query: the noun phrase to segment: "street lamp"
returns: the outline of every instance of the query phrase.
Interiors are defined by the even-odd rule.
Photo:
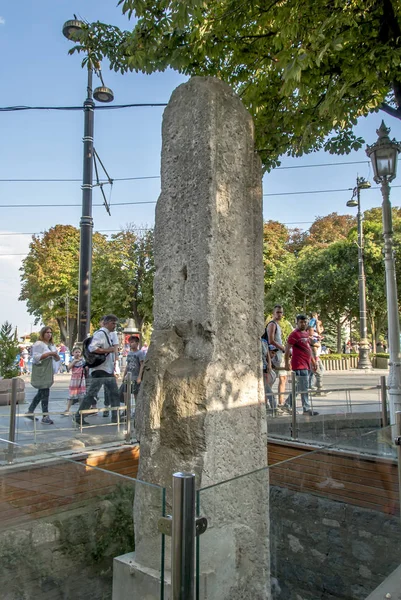
[[[383,199],[382,206],[385,269],[386,275],[386,286],[388,321],[388,334],[390,361],[389,362],[390,368],[388,380],[389,398],[391,423],[395,423],[395,413],[401,410],[401,380],[400,329],[395,266],[392,235],[393,235],[392,220],[392,212],[390,200],[390,188],[389,183],[396,177],[397,161],[398,154],[401,150],[401,144],[394,139],[390,140],[389,136],[390,130],[383,121],[377,131],[378,139],[375,143],[366,147],[366,153],[371,160],[373,168],[375,182],[381,185],[381,190]]]
[[[359,355],[357,369],[370,369],[372,366],[369,357],[369,343],[367,337],[367,321],[366,298],[366,280],[364,268],[363,237],[363,215],[361,211],[360,194],[360,189],[369,189],[371,186],[370,182],[361,177],[357,177],[357,184],[353,191],[353,196],[347,203],[348,207],[358,207],[357,218],[358,240],[358,271],[359,293],[360,336]]]
[[[93,142],[94,130],[94,102],[93,97],[100,102],[111,102],[114,98],[113,92],[104,85],[99,66],[96,71],[101,80],[102,86],[92,91],[92,83],[94,66],[89,58],[87,65],[87,97],[83,105],[84,113],[84,133],[83,142],[84,146],[83,161],[82,206],[82,214],[80,222],[79,284],[78,289],[78,342],[82,342],[89,335],[91,311],[92,245],[93,220],[92,211],[93,168],[94,152]],[[83,26],[83,21],[75,19],[66,22],[63,26],[63,36],[72,41],[76,41],[77,37]]]

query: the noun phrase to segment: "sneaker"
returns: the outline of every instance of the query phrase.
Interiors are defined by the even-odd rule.
[[[281,406],[282,411],[286,413],[292,413],[292,407],[289,406],[285,404]]]
[[[70,415],[70,413],[66,411],[66,412],[61,413],[61,415],[59,416],[64,417],[69,417]]]
[[[306,410],[303,410],[303,414],[306,415],[311,416],[315,416],[319,414],[317,411],[314,411],[310,409]]]
[[[105,417],[105,418],[109,416],[109,411],[107,410],[103,412],[103,417]]]
[[[49,416],[44,416],[41,421],[43,424],[47,424],[51,425],[54,424],[53,420],[51,420]]]
[[[78,418],[74,416],[73,418],[73,422],[77,424],[79,426],[82,424],[82,426],[88,426],[91,424],[83,418],[82,417],[82,422],[81,421],[79,417]]]
[[[33,421],[37,421],[40,420],[36,417],[35,417],[33,413],[28,413],[28,412],[24,414],[24,417],[29,419]]]

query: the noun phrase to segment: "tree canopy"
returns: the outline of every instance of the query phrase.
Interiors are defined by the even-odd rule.
[[[102,315],[113,312],[123,319],[133,317],[139,330],[152,321],[153,291],[153,231],[142,233],[129,226],[109,239],[95,232],[93,238],[92,282],[91,289],[91,323],[96,328]],[[49,325],[55,319],[59,327],[62,340],[71,346],[75,342],[77,331],[77,312],[79,257],[79,229],[66,225],[56,225],[41,236],[33,236],[28,255],[23,261],[21,269],[21,291],[19,299],[27,302],[28,312]],[[67,328],[67,312],[70,319]],[[67,329],[69,332],[69,340],[67,340]]]
[[[283,304],[288,318],[301,311],[306,312],[317,310],[321,315],[325,323],[325,328],[336,332],[337,342],[337,351],[341,350],[341,331],[345,322],[355,320],[359,315],[358,264],[357,230],[354,217],[343,216],[333,213],[325,217],[317,217],[315,221],[304,235],[301,249],[294,255],[286,244],[282,244],[277,252],[272,246],[269,262],[274,266],[275,278],[270,277],[273,267],[265,274],[265,305],[267,314],[275,303]],[[386,325],[387,311],[381,214],[381,208],[375,208],[365,212],[363,225],[364,235],[364,260],[366,279],[367,310],[369,325],[373,340],[378,340]],[[401,250],[401,209],[393,208],[394,249],[396,253]],[[399,299],[401,297],[401,263],[396,260],[396,270]],[[281,239],[285,239],[285,226],[281,233]],[[288,240],[291,230],[287,230]]]
[[[123,12],[128,18],[135,17],[134,29],[124,31],[115,26],[98,22],[87,24],[77,38],[77,44],[72,51],[85,51],[94,65],[106,56],[112,69],[122,72],[133,71],[149,73],[171,67],[187,75],[212,75],[227,81],[237,92],[255,120],[257,148],[266,168],[276,165],[280,155],[297,156],[323,148],[332,153],[342,154],[360,148],[364,141],[353,132],[357,119],[380,109],[400,119],[401,113],[401,0],[332,0],[328,2],[309,0],[261,2],[257,0],[137,0],[119,0]]]

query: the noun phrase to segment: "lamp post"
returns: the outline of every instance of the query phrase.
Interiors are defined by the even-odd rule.
[[[92,205],[93,171],[93,161],[94,151],[93,147],[94,127],[94,99],[100,102],[111,102],[114,98],[113,92],[105,86],[102,79],[102,86],[92,90],[92,83],[94,66],[89,58],[87,65],[87,97],[83,104],[84,114],[84,136],[82,199],[82,213],[80,223],[79,283],[78,288],[78,343],[82,343],[89,333],[91,313],[91,289],[92,267],[92,236],[93,228]],[[63,26],[63,34],[68,40],[76,41],[83,26],[83,22],[75,19],[66,22]]]
[[[363,235],[363,215],[361,211],[360,194],[360,189],[369,189],[371,186],[370,182],[361,177],[357,177],[357,184],[353,191],[353,196],[347,203],[347,207],[357,207],[358,251],[358,272],[359,294],[360,335],[359,354],[357,369],[371,369],[372,367],[369,357],[369,343],[367,337],[367,321],[366,298],[366,280],[364,268]]]
[[[383,199],[382,208],[386,286],[388,321],[388,336],[390,360],[389,364],[390,368],[388,382],[390,413],[390,423],[395,424],[395,413],[401,410],[401,376],[400,331],[395,262],[393,248],[392,210],[390,200],[390,188],[389,183],[396,177],[397,161],[398,154],[401,150],[401,144],[394,139],[390,140],[389,136],[390,130],[383,121],[377,131],[378,139],[375,143],[366,147],[366,153],[372,162],[375,183],[381,184],[381,190]]]

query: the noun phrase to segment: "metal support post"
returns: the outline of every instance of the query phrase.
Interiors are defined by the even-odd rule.
[[[388,319],[388,336],[390,360],[389,365],[388,390],[389,395],[390,417],[390,423],[395,423],[395,413],[401,410],[401,367],[400,344],[400,331],[396,277],[394,252],[393,245],[392,210],[389,198],[390,192],[390,187],[388,181],[384,180],[381,186],[381,190],[383,198],[382,208],[383,220],[384,254],[386,281],[386,288]]]
[[[291,382],[292,412],[291,435],[294,440],[298,438],[297,422],[296,403],[296,375],[293,371],[292,374]]]
[[[382,426],[383,428],[388,426],[389,424],[387,406],[387,390],[386,377],[381,375],[380,380],[380,390],[381,406],[382,422]]]
[[[132,373],[128,371],[126,378],[125,407],[126,405],[126,428],[125,441],[129,443],[131,440],[131,401],[132,379]]]
[[[93,162],[94,113],[94,105],[92,90],[92,79],[93,71],[90,62],[88,62],[88,70],[87,97],[84,103],[84,136],[83,141],[84,145],[83,168],[82,201],[82,214],[80,224],[80,244],[79,267],[78,315],[78,342],[82,343],[89,334],[91,311],[91,289],[92,267],[92,235],[93,229],[92,206]]]
[[[191,473],[182,473],[180,472],[173,475],[172,532],[172,573],[171,577],[172,585],[172,600],[194,600],[194,584],[195,550],[195,475]]]
[[[398,476],[399,498],[399,502],[401,506],[401,412],[395,412],[396,426],[396,434],[395,443],[397,448],[398,468]]]
[[[17,399],[18,381],[18,377],[13,377],[12,380],[11,394],[10,413],[9,436],[8,453],[7,457],[7,461],[9,464],[13,463],[14,457],[15,442],[16,420]]]

